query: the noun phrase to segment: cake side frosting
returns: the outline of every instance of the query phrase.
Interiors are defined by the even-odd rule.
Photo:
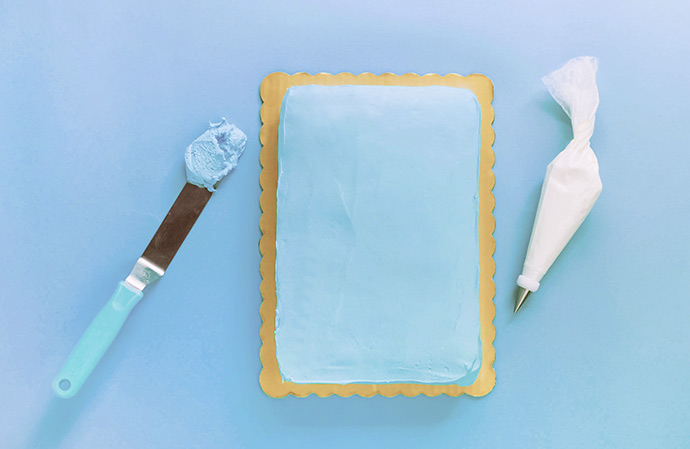
[[[290,88],[284,97],[279,129],[279,174],[277,200],[276,277],[276,353],[282,378],[298,383],[407,382],[472,384],[481,364],[478,291],[479,277],[477,226],[480,109],[472,91],[451,87],[302,86]]]

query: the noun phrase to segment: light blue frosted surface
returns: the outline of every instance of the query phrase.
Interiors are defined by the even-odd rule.
[[[690,39],[690,1],[663,2],[583,0],[577,3],[520,0],[484,2],[353,0],[349,2],[172,0],[68,1],[0,1],[0,338],[0,448],[5,449],[120,449],[124,448],[207,449],[341,449],[684,448],[690,439],[690,354],[690,234],[688,124]],[[485,73],[495,83],[496,267],[496,388],[486,397],[269,398],[260,389],[259,180],[260,81],[272,71]],[[223,180],[164,276],[135,308],[118,337],[78,395],[68,402],[54,397],[49,384],[78,339],[144,249],[185,182],[183,149],[206,129],[209,118],[229,117],[249,138],[240,165]],[[521,269],[546,166],[573,136],[567,117],[539,80],[575,55],[599,56],[598,82],[601,99],[592,146],[597,152],[605,189],[588,218],[519,314],[512,314],[515,278]]]
[[[282,104],[278,143],[279,176],[277,194],[276,274],[277,295],[276,350],[282,378],[298,383],[407,382],[472,384],[482,363],[479,331],[478,192],[480,107],[470,90],[447,87],[301,86],[288,89]]]
[[[245,149],[247,137],[238,127],[223,118],[220,123],[211,123],[208,129],[185,149],[185,162],[188,182],[207,189],[213,193],[214,187],[221,179],[229,174],[237,165],[240,157]]]

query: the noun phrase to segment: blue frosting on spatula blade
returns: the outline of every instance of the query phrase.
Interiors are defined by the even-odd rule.
[[[213,192],[216,184],[236,167],[239,159],[245,149],[247,137],[239,128],[222,118],[220,123],[210,123],[209,129],[196,139],[186,148],[185,155],[186,170],[188,182]]]

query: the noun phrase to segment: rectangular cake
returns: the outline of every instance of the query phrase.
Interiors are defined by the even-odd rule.
[[[482,362],[482,341],[480,337],[480,263],[478,239],[481,107],[470,89],[442,86],[303,85],[290,87],[283,97],[278,128],[278,176],[276,198],[275,275],[275,353],[282,381],[300,384],[370,384],[409,383],[468,386],[476,381]]]

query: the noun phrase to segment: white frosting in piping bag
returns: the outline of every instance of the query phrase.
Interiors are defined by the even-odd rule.
[[[596,80],[597,60],[592,57],[578,57],[570,60],[561,68],[546,76],[542,80],[555,100],[559,103],[571,119],[574,137],[564,150],[548,165],[525,262],[522,274],[517,281],[518,285],[530,291],[536,291],[542,278],[570,239],[589,213],[602,190],[598,161],[590,146],[590,140],[594,129],[595,115],[599,102]]]

